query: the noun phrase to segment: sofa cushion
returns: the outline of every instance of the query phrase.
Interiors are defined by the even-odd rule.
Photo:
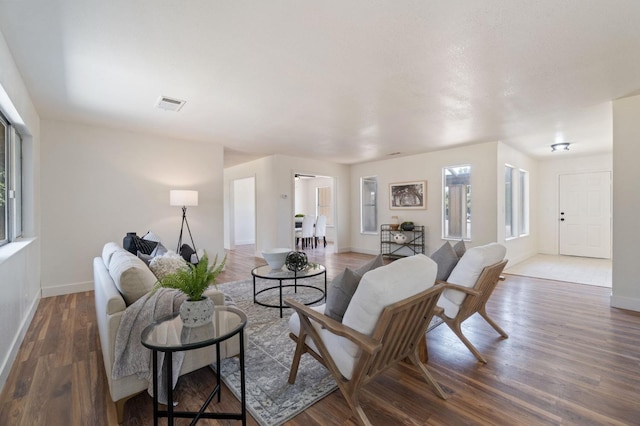
[[[506,254],[506,247],[497,243],[493,243],[482,246],[474,247],[467,250],[454,269],[447,280],[449,283],[456,284],[469,288],[474,287],[477,280],[485,267],[492,265],[503,260]],[[439,300],[438,305],[444,308],[450,308],[444,312],[449,317],[453,317],[457,314],[457,310],[451,306],[459,306],[467,295],[457,290],[446,289],[440,298],[445,298],[452,303],[447,305]]]
[[[126,250],[121,249],[113,253],[109,265],[109,273],[128,306],[149,292],[157,281],[155,276],[142,260],[137,257]]]
[[[437,271],[437,265],[433,260],[422,254],[399,259],[385,266],[379,267],[364,274],[357,288],[345,313],[343,320],[344,324],[366,335],[371,334],[384,307],[428,289],[434,285]]]
[[[105,266],[108,270],[109,264],[112,256],[115,252],[122,249],[117,243],[113,242],[108,242],[103,246],[102,255],[103,262]]]
[[[432,260],[434,260],[438,266],[436,279],[439,280],[446,281],[452,271],[458,262],[459,258],[450,243],[447,240],[441,247],[430,256]]]

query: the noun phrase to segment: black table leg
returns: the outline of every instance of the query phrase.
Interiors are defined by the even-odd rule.
[[[172,352],[165,352],[165,359],[164,361],[166,366],[167,396],[167,403],[168,425],[173,426],[174,421],[173,410],[173,402],[172,369]]]
[[[157,357],[158,353],[155,349],[152,351],[153,361],[152,359],[153,380],[153,406],[154,426],[158,426],[158,418],[159,414],[158,405],[158,366]]]
[[[246,400],[245,377],[245,361],[244,346],[244,329],[239,332],[240,354],[240,362],[241,396],[241,404],[242,426],[246,425]]]

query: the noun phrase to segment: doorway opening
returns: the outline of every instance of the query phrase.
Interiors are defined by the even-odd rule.
[[[306,215],[314,224],[312,244],[306,244],[304,250],[327,254],[336,252],[337,240],[335,181],[333,177],[300,172],[294,174],[294,227],[292,234],[293,246],[298,250],[302,250],[302,223]],[[326,227],[319,227],[317,232],[315,226],[320,215],[325,217]]]

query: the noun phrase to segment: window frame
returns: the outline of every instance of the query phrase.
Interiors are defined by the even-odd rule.
[[[518,237],[519,224],[518,193],[515,183],[516,181],[516,168],[509,164],[505,164],[504,186],[505,192],[504,210],[505,240],[513,239]],[[518,176],[518,183],[519,181],[519,174]]]
[[[377,176],[365,176],[360,178],[360,234],[376,235],[379,233],[378,214],[379,184]],[[369,191],[369,202],[365,203],[365,191]],[[365,229],[367,222],[373,222],[372,228],[368,227]],[[368,183],[374,186],[372,192],[370,187],[364,185]],[[372,215],[374,218],[364,217],[367,215]]]
[[[2,167],[3,176],[2,181],[2,195],[4,202],[2,207],[4,211],[4,235],[0,241],[0,246],[5,245],[23,236],[23,204],[22,173],[23,169],[22,165],[23,159],[23,138],[17,130],[5,116],[0,111],[0,123],[4,129],[4,134],[2,147],[4,160]]]
[[[528,236],[530,232],[530,209],[529,176],[529,172],[523,169],[519,169],[518,186],[519,197],[518,202],[518,206],[519,210],[518,215],[518,236],[523,237]]]
[[[471,181],[472,165],[469,164],[456,165],[446,166],[442,168],[442,197],[441,201],[442,205],[441,237],[445,240],[458,240],[471,241],[472,236],[471,227],[471,191],[472,185]],[[462,235],[454,235],[450,234],[451,227],[449,222],[450,220],[450,190],[447,184],[447,174],[453,175],[454,168],[460,171],[467,171],[467,176],[464,191],[460,191],[460,198],[464,197],[464,200],[458,200],[460,210],[459,215],[461,223],[458,224]]]

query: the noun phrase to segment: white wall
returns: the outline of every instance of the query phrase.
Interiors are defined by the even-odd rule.
[[[611,304],[615,307],[640,311],[640,275],[638,265],[638,253],[636,249],[640,236],[639,216],[640,210],[640,192],[637,187],[640,182],[640,168],[638,164],[640,157],[640,95],[613,101],[613,166],[615,170],[613,181],[613,283]]]
[[[498,205],[497,224],[496,223],[498,233],[496,241],[503,243],[507,248],[507,254],[506,256],[509,260],[509,266],[516,264],[536,254],[539,235],[537,221],[536,206],[538,206],[538,162],[503,143],[498,143],[497,177],[497,189],[496,187]],[[529,235],[506,240],[505,217],[505,164],[520,169],[527,171],[529,175]]]
[[[256,255],[260,257],[260,252],[264,249],[276,247],[294,247],[294,195],[295,191],[294,174],[301,173],[335,177],[335,190],[334,196],[336,212],[335,217],[336,223],[335,250],[340,251],[350,251],[349,242],[349,211],[350,207],[349,180],[349,166],[312,159],[307,159],[278,155],[274,155],[225,169],[224,174],[225,205],[228,205],[230,182],[236,179],[256,175]],[[230,228],[230,213],[225,210],[225,233]],[[225,237],[225,247],[229,247],[228,233]]]
[[[20,345],[37,307],[40,296],[40,214],[39,203],[40,189],[39,185],[40,167],[40,119],[4,39],[0,32],[0,108],[23,136],[23,222],[24,240],[8,244],[0,248],[0,334],[0,390],[4,385]]]
[[[234,244],[255,244],[255,179],[252,177],[240,179],[233,181],[233,191],[234,228]]]
[[[578,157],[566,155],[559,151],[557,159],[543,161],[539,162],[538,195],[540,201],[537,208],[538,224],[538,253],[558,255],[559,251],[558,247],[559,235],[558,225],[559,181],[559,175],[568,173],[608,171],[613,171],[613,157],[611,153],[604,153],[600,155]]]
[[[398,215],[400,221],[412,221],[417,225],[426,226],[426,238],[425,251],[428,256],[440,247],[444,241],[441,236],[442,204],[442,168],[446,166],[471,165],[472,198],[471,203],[472,220],[471,239],[467,246],[476,246],[496,241],[497,231],[496,225],[497,207],[496,189],[497,185],[496,167],[498,142],[490,142],[458,148],[355,165],[351,166],[351,220],[350,224],[352,247],[353,251],[374,254],[380,251],[379,235],[360,234],[360,177],[378,176],[378,214],[379,224],[388,223],[392,215]],[[390,210],[389,205],[389,184],[398,182],[427,180],[427,210]]]
[[[105,242],[114,241],[120,244],[126,232],[134,231],[141,235],[150,230],[159,235],[167,248],[175,251],[181,223],[181,208],[169,206],[169,190],[174,189],[191,189],[199,191],[199,206],[188,207],[187,216],[197,249],[206,249],[211,259],[217,254],[223,257],[223,208],[222,191],[223,149],[219,145],[178,140],[108,128],[66,123],[57,121],[42,120],[42,173],[45,178],[42,183],[42,288],[43,296],[93,289],[92,258],[100,253]]]

